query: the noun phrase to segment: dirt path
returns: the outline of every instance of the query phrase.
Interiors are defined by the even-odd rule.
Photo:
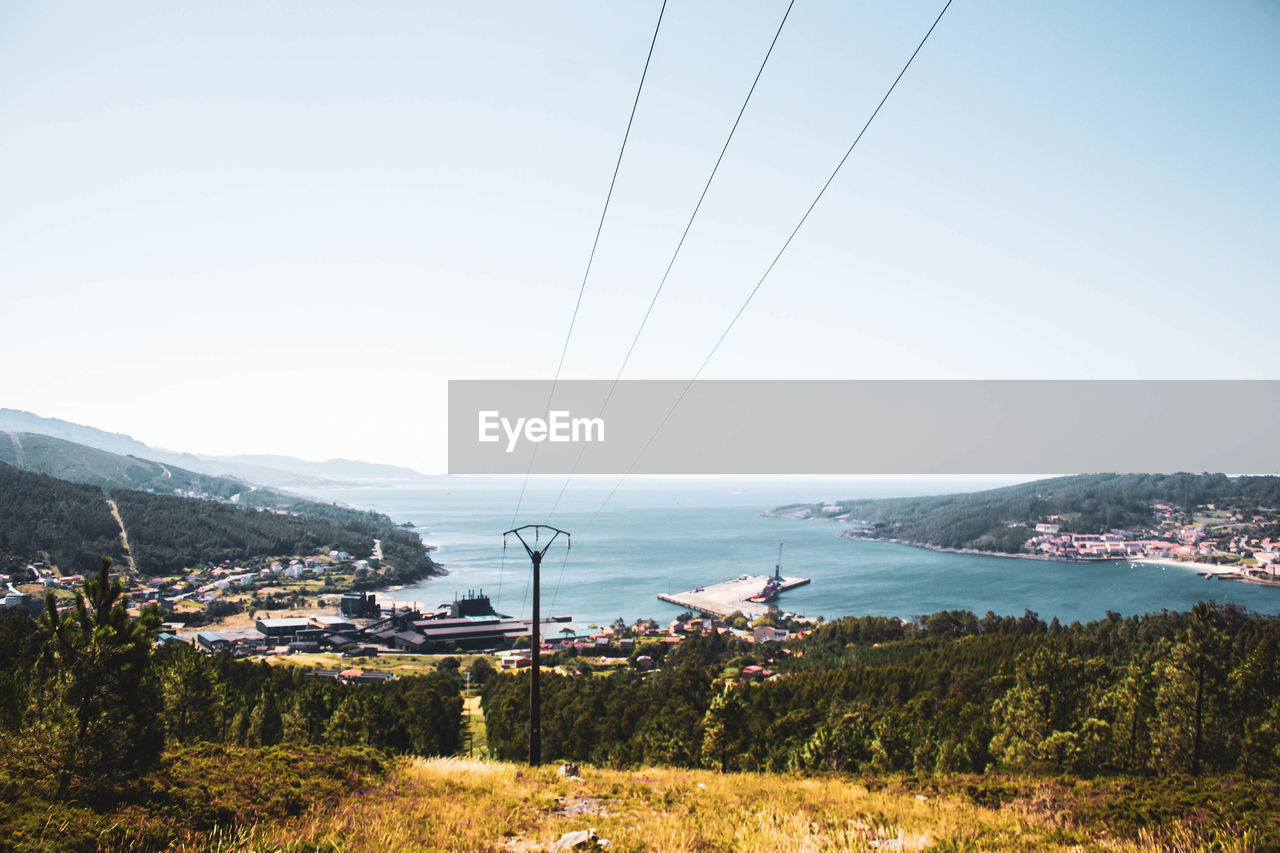
[[[20,438],[15,432],[6,432],[13,445],[15,454],[15,466],[21,468],[25,468],[25,460],[23,448]]]
[[[125,553],[125,557],[130,573],[136,573],[136,566],[133,559],[126,529],[116,503],[111,499],[107,497],[107,503],[111,513],[120,528],[120,535]]]
[[[487,754],[487,742],[483,710],[481,706],[481,699],[479,695],[464,697],[463,717],[464,731],[463,729],[464,745],[472,755],[478,755],[482,756]]]

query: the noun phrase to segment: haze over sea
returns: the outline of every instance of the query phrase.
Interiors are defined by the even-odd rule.
[[[848,615],[886,615],[909,619],[950,608],[1017,616],[1030,609],[1047,621],[1055,617],[1065,623],[1103,618],[1108,610],[1127,615],[1164,610],[1187,610],[1198,601],[1234,602],[1264,614],[1280,609],[1280,589],[1200,578],[1192,568],[1131,565],[1128,561],[1082,564],[943,553],[897,544],[843,539],[841,523],[766,518],[761,513],[778,505],[859,498],[953,493],[998,487],[1020,481],[1010,478],[867,478],[629,479],[596,515],[616,479],[575,478],[548,520],[563,479],[531,479],[517,523],[549,523],[574,534],[571,552],[556,542],[542,566],[543,614],[570,615],[577,626],[648,617],[667,622],[682,610],[655,597],[660,593],[675,592],[741,575],[771,573],[782,541],[782,574],[812,578],[812,585],[783,594],[777,603],[784,610],[829,620]],[[502,531],[509,529],[521,486],[519,479],[440,477],[426,485],[310,488],[307,494],[389,514],[396,522],[412,522],[450,574],[410,587],[378,594],[382,600],[416,602],[431,609],[469,590],[484,590],[502,613],[526,617],[531,611],[530,561],[515,537],[509,537],[504,560]]]

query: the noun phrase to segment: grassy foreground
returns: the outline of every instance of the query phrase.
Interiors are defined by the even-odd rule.
[[[0,767],[0,851],[220,851],[224,853],[336,853],[340,851],[548,851],[568,831],[594,829],[610,851],[962,851],[975,850],[1100,851],[1259,851],[1280,849],[1280,786],[1269,780],[1162,778],[1041,779],[1024,776],[889,776],[721,774],[705,770],[654,768],[624,771],[581,766],[579,778],[563,778],[554,765],[533,769],[521,765],[459,758],[392,758],[368,749],[289,745],[259,748],[201,744],[171,749],[153,774],[99,802],[58,802],[19,766]]]
[[[836,777],[767,776],[665,768],[621,771],[582,767],[580,779],[558,777],[555,767],[532,769],[511,764],[454,758],[406,759],[390,767],[382,782],[334,808],[314,810],[296,821],[247,827],[205,840],[221,851],[386,851],[390,850],[527,851],[551,849],[564,832],[593,828],[611,851],[738,851],[991,850],[1240,851],[1273,849],[1260,830],[1206,822],[1203,814],[1141,814],[1118,832],[1105,805],[1123,802],[1122,792],[1091,788],[1082,794],[1065,782],[1011,782],[1004,788],[958,777],[918,785]]]

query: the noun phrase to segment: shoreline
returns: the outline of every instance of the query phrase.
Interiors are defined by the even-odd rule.
[[[861,541],[887,543],[920,548],[937,552],[979,556],[1032,560],[1048,562],[1080,564],[1113,563],[1147,564],[1193,570],[1206,578],[1231,581],[1254,585],[1280,588],[1280,577],[1273,579],[1256,577],[1243,573],[1237,568],[1191,560],[1178,560],[1173,558],[1151,557],[1112,557],[1096,559],[1074,559],[1035,554],[994,552],[968,548],[953,548],[905,540],[858,535],[850,531],[839,533],[839,538]]]
[[[1040,554],[997,552],[970,548],[954,548],[907,540],[859,535],[848,530],[839,534],[839,538],[861,541],[887,543],[919,548],[942,553],[948,553],[1050,562],[1083,564],[1094,563],[1117,562],[1125,558],[1081,559],[1072,559]]]

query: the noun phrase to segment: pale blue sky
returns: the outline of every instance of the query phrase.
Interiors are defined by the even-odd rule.
[[[443,471],[445,383],[449,378],[549,378],[554,370],[659,2],[526,3],[40,3],[3,0],[0,24],[0,404],[128,433],[155,445],[206,453],[277,452],[312,458],[348,456]],[[1280,3],[1259,1],[1004,3],[957,1],[705,375],[710,378],[1276,378],[1280,212]],[[798,2],[626,376],[681,379],[694,371],[941,7],[938,2]],[[566,365],[565,377],[612,378],[785,7],[785,2],[670,2]]]

